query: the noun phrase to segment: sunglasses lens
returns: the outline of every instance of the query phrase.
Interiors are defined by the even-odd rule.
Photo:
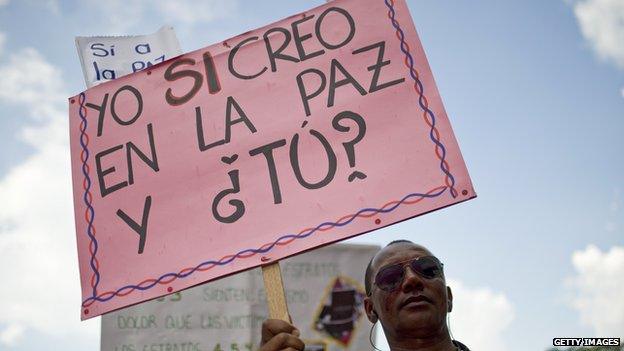
[[[441,265],[439,261],[432,257],[422,257],[411,262],[411,266],[414,271],[429,279],[442,276],[442,269]]]
[[[385,291],[390,291],[394,289],[403,280],[404,272],[404,268],[400,265],[395,265],[393,266],[387,267],[380,270],[375,279],[375,284],[381,289]]]

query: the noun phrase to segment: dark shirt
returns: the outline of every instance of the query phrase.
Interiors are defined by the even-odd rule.
[[[464,351],[470,351],[469,348],[460,342],[458,341],[454,340],[452,341],[455,346],[459,347],[459,350]]]

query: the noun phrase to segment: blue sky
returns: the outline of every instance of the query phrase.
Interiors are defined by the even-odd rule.
[[[450,315],[454,336],[488,351],[503,346],[512,351],[547,349],[555,336],[624,336],[624,122],[624,5],[620,0],[440,1],[407,0],[479,198],[352,240],[356,242],[383,244],[397,238],[407,238],[430,247],[445,263],[447,275],[456,286],[456,312]],[[95,349],[99,345],[97,321],[78,322],[79,293],[69,174],[66,108],[66,98],[85,89],[73,39],[78,35],[148,34],[165,24],[174,25],[183,51],[190,51],[321,4],[324,1],[180,1],[177,12],[163,11],[164,1],[110,1],[0,0],[0,205],[0,276],[5,277],[0,302],[0,350],[34,350],[53,344],[68,350]]]

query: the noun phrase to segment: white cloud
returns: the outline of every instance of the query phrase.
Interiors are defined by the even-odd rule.
[[[453,310],[449,315],[449,325],[453,338],[467,345],[471,350],[492,351],[508,350],[502,334],[514,319],[514,309],[511,303],[503,293],[497,293],[486,287],[471,288],[456,280],[448,279],[447,283],[453,291]],[[378,325],[376,346],[381,350],[388,351],[389,347],[381,329]]]
[[[27,106],[31,117],[41,120],[45,118],[50,118],[63,109],[57,104],[65,102],[68,94],[65,94],[60,70],[47,62],[43,58],[35,49],[27,48],[15,54],[11,55],[8,63],[0,68],[0,99],[14,103],[18,103]]]
[[[624,32],[624,1],[620,0],[582,0],[574,3],[574,12],[583,35],[589,42],[600,58],[613,62],[620,68],[624,69]]]
[[[163,0],[111,0],[104,2],[97,0],[90,0],[83,3],[98,13],[106,13],[104,25],[107,29],[107,33],[127,34],[126,32],[138,26],[141,22],[150,17],[157,16],[174,26],[190,26],[202,22],[208,22],[218,18],[226,17],[237,9],[237,1],[231,0],[227,1],[215,0],[181,0],[177,1]]]
[[[24,335],[24,329],[21,325],[13,324],[0,331],[0,343],[9,346],[15,346]]]
[[[449,280],[448,284],[454,293],[453,310],[450,314],[451,331],[456,339],[466,344],[470,349],[486,351],[496,351],[509,349],[502,334],[512,322],[515,316],[513,305],[503,293],[493,291],[486,287],[468,287],[456,280]]]
[[[624,288],[624,247],[614,246],[607,252],[603,252],[594,245],[589,245],[585,250],[575,251],[572,256],[572,262],[577,274],[569,281],[572,298],[569,304],[580,313],[582,323],[593,328],[597,337],[624,337]]]
[[[11,55],[7,63],[0,67],[0,102],[12,104],[22,108],[28,124],[20,133],[23,141],[34,147],[34,153],[0,178],[0,265],[0,276],[3,282],[0,292],[0,325],[6,326],[1,333],[0,343],[8,344],[18,342],[20,332],[31,330],[55,337],[72,336],[78,338],[97,338],[99,322],[80,323],[79,318],[80,292],[73,218],[72,194],[68,140],[68,120],[66,114],[66,99],[68,95],[63,84],[60,70],[49,63],[34,49],[28,48]]]
[[[7,5],[9,2],[9,0],[0,0],[0,7]]]
[[[623,89],[622,87],[620,92],[622,97],[624,98],[624,87]]]

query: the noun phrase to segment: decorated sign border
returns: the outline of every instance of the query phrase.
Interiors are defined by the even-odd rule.
[[[184,278],[198,271],[205,271],[217,266],[224,266],[239,258],[248,258],[260,253],[267,253],[277,246],[287,245],[295,240],[307,238],[319,231],[323,232],[333,228],[346,226],[359,217],[368,218],[380,213],[390,213],[403,204],[409,205],[417,203],[426,198],[434,198],[440,196],[449,188],[452,197],[456,198],[458,194],[455,188],[455,180],[446,159],[446,149],[440,139],[440,134],[436,127],[436,119],[434,113],[429,108],[427,99],[424,93],[424,86],[414,65],[414,60],[400,24],[395,17],[394,0],[383,0],[388,9],[388,17],[396,32],[396,36],[400,43],[400,49],[405,54],[404,63],[414,83],[414,89],[418,96],[418,102],[423,112],[423,119],[430,128],[429,136],[435,147],[435,153],[440,162],[440,168],[445,177],[445,185],[432,189],[425,193],[409,193],[399,200],[393,200],[383,205],[379,208],[363,208],[353,214],[346,215],[335,221],[324,222],[313,228],[307,228],[296,234],[287,234],[280,237],[273,242],[267,243],[256,249],[245,249],[235,254],[227,255],[218,260],[210,260],[202,262],[194,267],[185,268],[177,273],[172,272],[161,275],[158,279],[149,278],[135,285],[126,285],[114,291],[109,291],[98,294],[97,288],[101,279],[97,257],[98,245],[94,223],[95,213],[92,203],[90,168],[87,162],[89,158],[89,136],[86,132],[88,124],[86,106],[86,96],[84,92],[79,95],[80,137],[83,183],[83,201],[86,206],[85,217],[87,224],[87,229],[86,233],[90,240],[89,248],[92,273],[90,284],[92,288],[92,296],[81,302],[86,316],[89,312],[88,307],[97,301],[106,302],[117,296],[122,297],[128,295],[136,290],[145,291],[159,284],[167,284],[179,278]],[[377,219],[374,223],[379,224],[381,220]],[[463,190],[461,194],[466,195],[467,191]],[[174,291],[169,287],[168,292]]]

